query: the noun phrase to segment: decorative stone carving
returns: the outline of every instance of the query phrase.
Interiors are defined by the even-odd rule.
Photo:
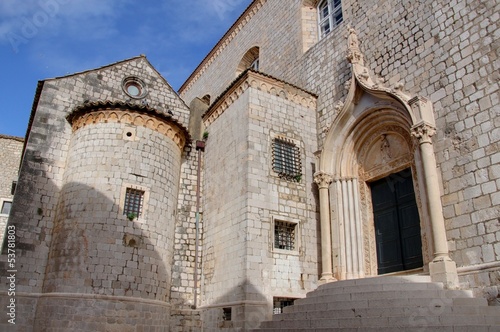
[[[327,188],[328,188],[331,183],[333,180],[333,176],[329,174],[322,171],[321,171],[314,173],[314,181],[318,186],[320,189]]]
[[[432,144],[431,136],[432,137],[436,132],[436,128],[426,123],[422,123],[416,126],[415,126],[411,129],[411,133],[413,137],[414,137],[418,140],[419,144],[428,143]]]
[[[348,43],[348,52],[347,59],[353,64],[358,64],[362,66],[364,65],[364,61],[363,56],[359,48],[359,41],[357,35],[357,33],[355,29],[351,27],[348,27],[348,37],[347,35]]]
[[[100,123],[120,123],[129,124],[137,126],[143,126],[156,131],[172,139],[182,151],[186,143],[185,133],[175,124],[150,114],[143,114],[136,111],[129,110],[105,109],[99,109],[95,111],[81,114],[76,114],[71,118],[73,131],[76,131],[81,128],[88,125]]]

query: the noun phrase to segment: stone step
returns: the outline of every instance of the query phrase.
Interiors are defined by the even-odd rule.
[[[473,291],[444,289],[442,284],[431,282],[428,276],[418,276],[392,276],[333,282],[322,285],[304,298],[296,300],[294,305],[283,308],[283,314],[273,316],[273,320],[261,323],[261,328],[254,331],[364,331],[451,331],[455,332],[468,331],[500,331],[500,307],[488,307],[486,298],[473,298]]]
[[[344,332],[402,332],[402,328],[398,327],[391,326],[382,328],[378,327],[345,328],[333,328],[329,327],[325,328],[310,328],[306,330],[294,328],[274,328],[253,330],[253,332],[263,331],[268,332],[305,332],[303,331],[312,332],[337,332],[335,331]],[[480,332],[498,332],[500,328],[493,326],[476,325],[462,326],[452,326],[444,327],[440,325],[430,325],[423,327],[405,327],[404,332]]]
[[[373,291],[348,293],[330,294],[321,293],[321,295],[311,296],[296,300],[294,305],[312,303],[320,303],[357,300],[370,299],[398,299],[403,297],[406,298],[439,298],[444,300],[454,298],[473,298],[473,293],[469,290],[453,290],[431,289],[427,289],[423,290],[415,290],[411,291],[407,290],[391,290]]]
[[[371,308],[356,308],[332,310],[304,311],[278,314],[273,316],[273,321],[310,319],[343,318],[370,317],[396,317],[401,316],[406,317],[422,315],[428,315],[432,316],[441,315],[454,315],[459,316],[482,315],[498,315],[500,310],[496,307],[474,306],[455,306],[439,307],[432,306],[413,307]]]
[[[360,279],[344,280],[333,282],[326,283],[319,286],[318,290],[329,288],[344,287],[353,286],[372,285],[403,284],[426,283],[432,283],[430,276],[426,275],[410,275],[406,276],[383,276],[369,277]]]
[[[438,290],[443,289],[443,283],[431,282],[403,283],[389,283],[385,284],[381,283],[376,284],[354,285],[346,285],[342,282],[334,286],[327,287],[324,285],[316,290],[307,294],[307,297],[311,297],[324,295],[329,294],[356,293],[360,293],[374,291],[411,291],[428,290],[433,289]]]
[[[311,319],[297,320],[269,321],[262,323],[261,328],[265,329],[272,328],[277,328],[300,329],[309,331],[310,329],[323,328],[363,328],[376,327],[385,332],[385,328],[397,326],[401,328],[412,327],[440,326],[444,327],[451,326],[455,327],[464,326],[500,326],[500,315],[471,315],[467,316],[461,315],[444,315],[416,315],[408,317],[362,317]]]
[[[303,310],[312,311],[333,310],[359,308],[368,308],[377,307],[381,308],[414,307],[443,307],[455,305],[468,306],[487,306],[487,300],[483,298],[467,298],[443,299],[432,297],[424,297],[422,298],[406,298],[386,299],[382,298],[374,299],[362,299],[347,301],[335,301],[335,299],[328,301],[302,304],[298,303],[284,308],[283,312],[287,313],[298,312]]]

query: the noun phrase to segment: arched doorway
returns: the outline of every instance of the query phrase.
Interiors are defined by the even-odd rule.
[[[408,169],[411,171],[415,202],[419,216],[412,227],[420,224],[420,237],[423,268],[428,268],[433,281],[443,282],[448,287],[456,287],[458,280],[456,265],[449,257],[444,220],[440,198],[439,180],[432,140],[435,130],[432,104],[426,99],[418,96],[412,97],[403,92],[401,83],[389,88],[370,76],[368,68],[364,66],[364,57],[359,48],[358,38],[354,29],[348,27],[348,58],[352,65],[352,75],[346,100],[335,105],[336,112],[318,155],[317,171],[314,178],[319,188],[322,255],[322,282],[338,279],[352,279],[386,272],[390,270],[377,260],[377,240],[375,222],[378,215],[374,214],[373,195],[379,196],[378,192],[373,193],[369,184]],[[414,229],[410,238],[418,238],[418,230]]]

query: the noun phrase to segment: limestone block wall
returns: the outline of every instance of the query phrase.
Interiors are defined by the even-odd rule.
[[[351,77],[350,65],[346,59],[347,41],[347,27],[351,26],[357,30],[366,64],[383,85],[393,87],[399,84],[412,95],[420,95],[430,99],[434,107],[437,132],[433,139],[442,185],[441,191],[448,238],[452,257],[458,265],[464,287],[484,287],[494,295],[498,293],[498,264],[500,257],[498,216],[500,207],[498,178],[499,151],[498,118],[498,21],[499,4],[495,1],[404,1],[400,0],[366,1],[342,0],[343,22],[325,38],[314,41],[315,35],[306,33],[315,3],[312,1],[256,1],[255,11],[222,42],[200,67],[201,77],[192,76],[180,91],[187,100],[208,93],[218,95],[232,78],[232,71],[226,69],[236,66],[245,50],[255,45],[260,46],[261,70],[306,89],[318,95],[317,113],[318,147],[322,147],[324,137],[336,114],[336,104],[346,98],[346,83]],[[293,45],[302,47],[300,51],[291,51]]]
[[[271,317],[273,297],[300,298],[316,287],[318,271],[316,195],[312,183],[314,152],[316,145],[315,114],[315,97],[301,90],[264,75],[248,71],[208,112],[204,119],[209,134],[204,162],[204,228],[202,304],[204,327],[214,331],[220,328],[256,328],[259,322]],[[298,148],[301,168],[299,177],[286,180],[272,170],[272,141],[278,136],[295,142]],[[290,250],[278,249],[274,246],[275,226],[276,222],[288,222],[295,225],[294,248]],[[223,310],[231,310],[231,321],[222,321]]]
[[[498,73],[498,17],[499,5],[494,1],[452,1],[414,2],[398,1],[356,2],[343,0],[344,23],[313,47],[284,74],[284,78],[318,94],[318,118],[320,145],[324,134],[336,113],[334,104],[345,98],[344,82],[350,78],[350,72],[345,55],[345,34],[348,23],[357,30],[366,64],[388,87],[400,82],[407,91],[430,98],[434,107],[437,132],[433,139],[438,167],[442,180],[442,200],[451,256],[457,263],[463,286],[483,288],[495,298],[498,294],[498,263],[500,259],[500,229],[499,172],[498,98],[499,92]]]
[[[315,112],[315,98],[309,96],[307,106],[298,103],[288,96],[259,89],[250,88],[249,115],[248,215],[247,274],[252,283],[265,297],[270,305],[274,297],[299,298],[317,287],[319,257],[318,252],[319,224],[317,213],[317,192],[313,182],[316,143]],[[285,179],[274,172],[272,166],[273,161],[272,141],[277,135],[293,140],[299,148],[302,169],[300,179]],[[291,250],[277,249],[274,242],[275,223],[280,221],[295,224],[295,248]]]
[[[2,135],[0,135],[0,168],[2,171],[2,175],[0,178],[0,209],[1,209],[5,201],[8,202],[12,202],[13,198],[12,191],[12,183],[18,179],[18,174],[21,158],[24,139],[17,137]],[[3,237],[8,218],[8,214],[1,214],[1,210],[0,212],[0,243],[3,243]]]
[[[169,299],[170,267],[173,250],[174,228],[181,154],[179,147],[171,140],[151,129],[122,123],[100,123],[77,128],[71,140],[63,186],[54,227],[53,238],[43,292],[92,293],[146,298],[164,301]],[[130,221],[123,212],[124,196],[127,187],[145,191],[141,214]]]
[[[223,92],[236,77],[236,72],[239,64],[245,53],[253,47],[258,46],[260,50],[259,59],[259,70],[282,79],[282,73],[300,57],[303,52],[303,33],[300,21],[310,19],[310,14],[302,12],[302,0],[275,1],[263,0],[256,0],[249,9],[213,50],[215,57],[209,57],[204,61],[180,90],[181,97],[188,103],[196,97],[201,98],[207,94],[211,95],[212,101]],[[309,46],[311,37],[306,33]]]
[[[89,215],[102,220],[119,205],[119,201],[113,202],[107,197],[90,188],[94,184],[104,192],[118,186],[114,179],[122,176],[131,181],[149,181],[142,177],[169,179],[167,187],[150,194],[150,198],[156,204],[149,208],[150,213],[159,215],[164,197],[169,197],[168,213],[154,222],[161,223],[166,220],[170,223],[169,246],[173,247],[173,236],[180,167],[180,149],[176,144],[160,142],[158,134],[164,142],[171,139],[162,134],[148,132],[146,124],[136,132],[141,141],[127,143],[136,144],[134,154],[125,157],[118,142],[123,139],[124,127],[109,127],[109,131],[104,130],[100,137],[98,127],[87,133],[96,141],[72,142],[73,131],[66,117],[77,107],[97,101],[126,102],[155,110],[183,126],[188,127],[189,109],[146,59],[142,56],[97,69],[60,78],[39,82],[31,119],[25,156],[22,166],[14,205],[9,223],[16,226],[17,261],[16,295],[26,298],[26,303],[37,302],[42,291],[77,291],[94,296],[110,296],[116,290],[115,296],[131,295],[143,297],[145,301],[136,304],[146,310],[148,306],[160,306],[164,312],[170,308],[165,302],[169,292],[170,275],[166,272],[162,280],[154,280],[154,275],[164,275],[159,263],[149,260],[139,265],[139,248],[132,247],[133,240],[142,246],[143,255],[162,262],[163,267],[171,265],[172,249],[161,258],[152,246],[158,242],[167,243],[166,233],[144,234],[154,232],[147,226],[145,230],[131,227],[121,220],[122,224],[102,225],[102,230],[91,229],[92,236],[101,235],[104,242],[99,244],[99,249],[94,242],[85,243],[84,238],[75,237],[84,229],[58,222],[59,211],[69,215],[73,224],[77,217]],[[73,166],[79,167],[89,160],[85,158],[87,151],[92,159],[108,161],[85,165],[90,169],[71,175],[72,170],[67,169],[67,160],[73,143],[88,144],[89,152],[82,148],[79,155],[73,155]],[[141,79],[148,93],[143,99],[135,100],[125,94],[122,83],[127,76]],[[83,270],[82,254],[74,259],[59,260],[72,250],[76,252],[80,250],[92,250],[92,271]],[[53,242],[58,243],[50,254],[53,259],[50,268],[50,281],[43,288],[52,240],[60,229],[62,233],[72,228],[75,238],[64,239],[62,234]],[[75,194],[80,191],[89,194],[83,198],[93,202],[101,200],[98,208],[89,212],[83,211]],[[155,158],[148,161],[174,168],[167,174],[152,164],[143,169],[141,158],[147,155]],[[23,319],[33,326],[35,310],[19,307],[18,312],[28,312]],[[47,300],[43,294],[45,306],[64,303],[59,299]],[[106,155],[105,151],[98,151],[100,145],[116,152],[114,156]],[[121,237],[115,234],[108,236],[113,228],[123,227]],[[173,144],[177,155],[168,155],[164,150]],[[152,242],[140,241],[139,233],[152,237]],[[134,270],[133,278],[141,278],[141,282],[131,281],[132,275],[125,275],[125,267],[127,272]],[[99,174],[94,174],[97,167],[107,175],[99,180]],[[116,164],[121,171],[114,173],[108,169]],[[41,306],[38,310],[41,316],[49,314]],[[116,267],[130,258],[129,263],[121,268]],[[64,174],[73,176],[71,181],[65,181]],[[76,198],[74,206],[64,204]],[[6,317],[1,317],[0,324],[6,323]],[[65,279],[66,271],[72,278]],[[90,277],[98,278],[94,284]],[[117,304],[117,311],[124,304]],[[148,145],[151,137],[153,146]],[[116,255],[110,249],[117,249]],[[132,129],[141,127],[134,124]],[[114,309],[108,313],[113,316]],[[159,282],[164,283],[158,289]],[[2,300],[9,298],[2,295]],[[21,320],[18,326],[23,327]]]
[[[206,144],[204,164],[204,217],[203,267],[202,294],[201,305],[237,301],[245,300],[244,291],[240,285],[245,277],[246,251],[247,205],[248,175],[246,171],[248,167],[248,121],[247,112],[248,94],[244,93],[226,112],[207,128],[209,135]]]

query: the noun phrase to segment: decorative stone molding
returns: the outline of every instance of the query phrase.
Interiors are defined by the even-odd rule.
[[[432,137],[436,132],[436,128],[426,123],[422,123],[418,125],[413,127],[412,126],[411,132],[412,136],[416,138],[418,140],[419,144],[427,143],[431,143],[432,145]]]
[[[157,112],[152,111],[148,108],[150,112],[146,112],[146,107],[140,107],[136,109],[135,105],[129,105],[129,108],[125,107],[128,104],[107,102],[98,102],[84,105],[75,109],[67,118],[72,126],[73,132],[87,125],[101,123],[120,123],[148,128],[158,132],[168,137],[177,144],[181,151],[190,139],[187,130],[170,117],[161,114]]]
[[[407,102],[411,98],[403,90],[403,85],[400,81],[391,88],[386,86],[383,78],[372,77],[368,68],[364,64],[364,56],[359,47],[359,42],[356,31],[353,27],[348,27],[348,33],[347,37],[348,41],[348,49],[346,58],[352,65],[353,74],[359,84],[366,89],[376,91],[382,91],[391,95],[403,102]]]
[[[311,93],[300,88],[265,74],[251,70],[247,70],[220,96],[206,112],[203,116],[203,120],[206,126],[212,123],[249,88],[254,88],[269,94],[279,97],[315,111],[316,109],[316,101],[317,97]]]
[[[314,173],[314,181],[318,186],[321,189],[326,188],[330,187],[329,186],[333,181],[333,176],[327,173],[321,171]]]
[[[179,90],[179,94],[183,97],[185,91],[189,90],[198,79],[203,75],[206,70],[222,52],[250,20],[263,6],[268,0],[257,0],[252,2],[246,10],[226,33],[220,40],[186,81]]]

